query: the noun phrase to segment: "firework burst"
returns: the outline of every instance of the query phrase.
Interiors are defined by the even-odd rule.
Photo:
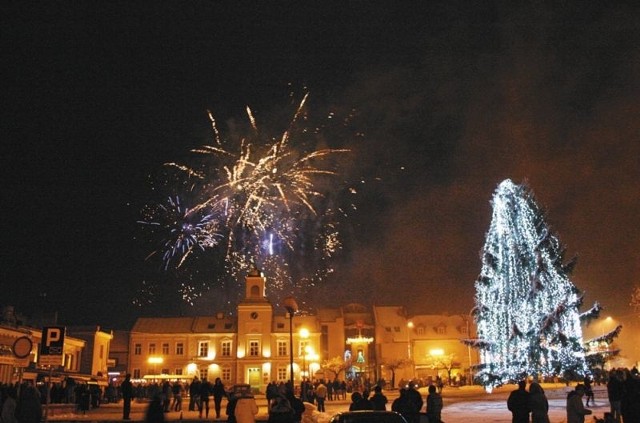
[[[246,135],[223,139],[211,111],[209,116],[214,136],[211,143],[192,150],[197,159],[193,164],[165,163],[168,167],[176,170],[190,181],[199,181],[189,187],[197,187],[192,208],[186,208],[175,198],[170,200],[165,220],[172,223],[162,226],[168,233],[161,247],[165,270],[171,262],[181,267],[193,252],[207,249],[222,250],[224,273],[231,282],[237,281],[239,274],[257,263],[269,275],[272,289],[283,291],[303,280],[317,280],[331,273],[329,261],[341,248],[335,213],[327,205],[327,192],[336,192],[335,188],[323,185],[325,178],[336,176],[337,156],[348,151],[344,149],[313,149],[305,147],[316,134],[304,127],[306,95],[296,109],[287,127],[281,135],[269,137],[260,130],[253,112],[247,106],[248,126]],[[312,269],[299,270],[300,263],[311,264]],[[157,219],[144,221],[148,225],[157,225]]]
[[[219,223],[211,209],[207,211],[201,208],[191,210],[183,204],[179,196],[168,198],[166,203],[153,208],[147,208],[145,215],[146,219],[138,222],[144,225],[161,228],[162,233],[167,234],[162,243],[161,251],[165,270],[172,262],[176,262],[176,266],[180,267],[188,256],[196,249],[205,250],[205,248],[211,248],[217,245],[222,236],[219,232]],[[154,251],[151,255],[155,254],[159,251]]]

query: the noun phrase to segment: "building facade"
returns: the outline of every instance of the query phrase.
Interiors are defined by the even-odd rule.
[[[469,349],[460,341],[469,337],[473,329],[471,320],[466,316],[442,316],[420,315],[408,318],[404,307],[392,306],[378,306],[368,307],[358,304],[350,304],[337,308],[319,309],[315,315],[300,313],[290,317],[284,309],[276,311],[265,295],[266,278],[255,269],[246,278],[245,296],[238,306],[237,316],[233,317],[220,313],[207,316],[164,318],[139,318],[132,329],[129,342],[128,370],[134,379],[191,379],[195,376],[212,380],[219,377],[226,384],[249,384],[254,392],[263,392],[270,381],[289,381],[292,369],[295,383],[305,378],[335,379],[336,370],[323,365],[330,361],[344,364],[342,369],[338,366],[338,379],[381,380],[391,381],[391,362],[402,358],[402,364],[393,368],[396,378],[405,380],[440,376],[464,379],[472,365],[477,363],[477,353]]]

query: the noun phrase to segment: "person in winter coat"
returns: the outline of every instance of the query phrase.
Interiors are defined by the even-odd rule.
[[[530,386],[529,391],[529,407],[531,411],[532,416],[532,423],[549,423],[548,410],[549,408],[547,399],[543,389],[537,382],[533,382]]]
[[[302,415],[301,423],[317,423],[318,421],[318,416],[319,412],[317,408],[314,404],[306,402],[305,404],[304,402],[305,410]]]
[[[120,386],[121,393],[123,400],[123,420],[130,420],[131,403],[133,396],[133,386],[131,380],[131,374],[127,374],[124,380]]]
[[[220,378],[216,378],[214,384],[212,388],[212,394],[214,398],[214,407],[216,415],[216,419],[220,419],[221,407],[221,403],[223,398],[227,396],[227,394],[223,384]]]
[[[426,415],[427,413],[429,423],[441,423],[441,413],[443,406],[443,402],[442,397],[437,391],[437,387],[431,384],[428,388],[428,392],[426,410]]]
[[[529,416],[530,412],[529,405],[529,394],[526,390],[526,381],[523,380],[518,382],[518,389],[511,392],[508,398],[507,406],[512,415],[512,423],[529,423]]]
[[[610,411],[613,418],[619,423],[621,416],[621,403],[624,389],[623,385],[622,376],[620,371],[611,372],[607,385],[607,389],[608,397],[610,404]]]
[[[288,400],[283,396],[276,396],[273,400],[273,405],[269,410],[269,414],[268,423],[289,423],[295,421],[295,413]]]
[[[234,412],[236,423],[255,423],[255,417],[258,412],[258,408],[255,399],[252,395],[248,394],[243,394],[237,400]]]
[[[625,423],[634,422],[640,422],[640,379],[634,371],[625,370],[625,379],[623,383],[623,393],[621,403],[621,413],[622,419]]]
[[[12,386],[9,386],[6,391],[6,395],[5,395],[0,416],[0,421],[3,423],[18,423],[15,413],[17,405],[17,395],[16,388]]]
[[[400,389],[400,394],[398,398],[393,401],[392,406],[392,410],[401,414],[405,419],[409,423],[419,423],[420,419],[420,408],[418,408],[415,402],[411,399],[407,388]]]
[[[289,382],[286,386],[286,397],[294,411],[294,420],[291,422],[300,422],[302,418],[302,414],[304,413],[305,409],[304,403],[298,398],[294,394],[293,388]]]
[[[161,393],[156,393],[150,402],[147,408],[145,416],[145,423],[164,423],[164,405],[163,403],[164,399]]]
[[[379,410],[383,411],[386,410],[386,405],[388,401],[387,397],[382,393],[382,389],[380,385],[376,385],[374,389],[374,395],[370,399],[374,407],[374,410]]]
[[[582,399],[585,394],[585,388],[583,384],[577,384],[575,390],[568,394],[566,407],[567,417],[567,423],[584,423],[585,419],[585,415],[593,414],[591,410],[585,408],[583,404]]]
[[[16,419],[21,423],[40,423],[42,416],[42,408],[41,399],[39,394],[35,387],[31,385],[28,385],[21,389],[20,396],[16,407],[15,414]]]
[[[205,418],[209,419],[208,418],[209,412],[209,397],[212,390],[212,386],[210,382],[205,378],[203,378],[199,389],[199,402],[200,400],[199,418],[202,418],[202,412],[205,411]]]
[[[369,400],[364,398],[360,392],[356,391],[357,392],[353,392],[351,396],[352,402],[349,407],[349,411],[366,410],[373,410],[373,404]]]
[[[317,404],[317,408],[319,412],[325,412],[325,401],[327,394],[327,389],[326,384],[325,386],[322,379],[315,389],[315,395]]]

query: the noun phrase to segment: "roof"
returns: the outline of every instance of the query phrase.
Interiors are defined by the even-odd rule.
[[[225,315],[219,315],[217,316],[179,317],[172,317],[138,318],[133,327],[132,332],[154,333],[164,333],[169,334],[176,333],[235,333],[237,329],[237,324],[235,319]]]

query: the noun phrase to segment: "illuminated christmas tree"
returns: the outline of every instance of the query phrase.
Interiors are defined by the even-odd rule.
[[[585,374],[586,369],[579,309],[582,301],[581,293],[568,278],[575,262],[564,264],[564,250],[558,239],[549,229],[543,212],[537,204],[530,189],[525,185],[516,185],[506,179],[498,187],[493,198],[493,216],[482,253],[482,270],[476,282],[476,306],[474,310],[477,327],[478,338],[470,342],[480,350],[481,363],[476,379],[489,391],[494,387],[513,382],[528,376],[556,376],[573,379]]]

